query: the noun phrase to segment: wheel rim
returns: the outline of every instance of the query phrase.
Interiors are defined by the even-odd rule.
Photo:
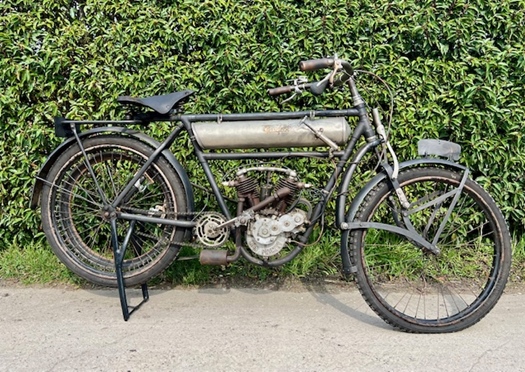
[[[436,256],[417,247],[404,237],[382,230],[370,230],[358,233],[362,248],[361,258],[367,283],[377,301],[392,314],[407,321],[428,326],[454,323],[475,310],[490,294],[496,281],[501,252],[499,233],[496,229],[495,218],[481,196],[469,188],[465,188],[438,242],[441,254]],[[417,182],[406,181],[402,186],[410,202],[414,204],[428,202],[428,194],[436,198],[458,186],[459,182],[452,179],[433,176],[425,178],[419,177]],[[417,231],[431,240],[452,198],[451,196],[440,205],[425,209],[410,216],[411,221]],[[369,221],[392,224],[401,223],[400,208],[395,201],[398,198],[389,198],[385,193],[370,214]],[[428,223],[432,218],[436,224]]]
[[[79,153],[63,166],[55,184],[53,200],[58,200],[52,207],[52,215],[56,228],[55,234],[70,256],[82,269],[111,277],[115,277],[110,225],[111,210],[101,197],[81,153]],[[132,148],[121,145],[102,145],[90,147],[86,149],[90,165],[96,175],[97,181],[107,200],[110,204],[146,161],[146,155]],[[138,274],[158,261],[170,246],[176,229],[172,226],[151,224],[137,222],[123,264],[123,270],[126,276]],[[148,168],[144,178],[136,186],[134,194],[127,197],[124,203],[117,207],[121,210],[158,216],[177,212],[172,189],[169,183],[155,164]],[[120,243],[129,228],[129,222],[117,219],[117,229]]]

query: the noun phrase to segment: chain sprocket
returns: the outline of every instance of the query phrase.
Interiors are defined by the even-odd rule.
[[[218,227],[226,222],[226,220],[220,213],[211,212],[200,216],[196,222],[197,224],[194,229],[194,233],[197,240],[207,248],[216,248],[221,246],[228,240],[230,229],[226,226],[219,228]]]
[[[161,214],[163,218],[189,217],[193,220],[196,220],[199,227],[199,220],[202,227],[205,220],[213,219],[216,221],[221,220],[221,223],[227,221],[220,213],[214,212],[163,212],[157,216],[158,218]],[[170,244],[196,248],[202,248],[207,249],[220,246],[218,245],[210,245],[211,241],[203,241],[198,238],[198,234],[196,234],[197,237],[196,242],[186,241],[178,241],[172,240]],[[127,212],[140,214],[146,216],[152,216],[152,209],[146,210],[128,207],[122,207],[122,210]],[[229,236],[229,230],[227,226],[219,230],[223,234],[222,229],[227,230],[227,236],[222,239],[220,245],[225,243]],[[153,239],[158,239],[160,237],[141,232],[141,236]],[[219,236],[216,236],[215,242],[219,241]],[[197,226],[194,231],[197,232]],[[213,217],[207,217],[209,216],[215,216]]]

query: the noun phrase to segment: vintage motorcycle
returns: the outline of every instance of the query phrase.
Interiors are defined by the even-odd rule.
[[[324,215],[330,201],[335,199],[335,216],[330,220],[341,233],[340,250],[344,275],[354,276],[361,293],[371,308],[385,321],[400,330],[425,333],[454,332],[473,325],[491,310],[502,294],[510,271],[511,239],[503,215],[489,194],[469,176],[469,168],[459,164],[460,146],[447,141],[423,140],[418,143],[419,158],[399,163],[377,109],[369,110],[357,88],[356,74],[349,63],[336,56],[299,62],[301,71],[329,70],[324,80],[309,83],[301,77],[291,85],[268,90],[270,95],[295,94],[305,91],[318,95],[331,88],[348,88],[353,99],[353,108],[310,111],[236,114],[185,114],[181,104],[194,93],[189,90],[145,98],[119,97],[118,101],[130,109],[126,119],[115,121],[84,121],[55,118],[56,135],[66,139],[51,154],[37,175],[32,200],[32,207],[41,206],[43,229],[54,252],[71,271],[97,285],[118,287],[124,320],[148,299],[147,280],[160,273],[177,258],[180,248],[188,245],[199,250],[201,264],[226,265],[242,257],[255,265],[277,267],[285,264],[307,249],[313,249],[313,229],[325,223]],[[217,210],[194,210],[194,187],[176,152],[169,149],[185,131],[218,206]],[[128,126],[161,121],[177,123],[162,143]],[[312,183],[292,164],[302,159],[314,159],[327,165],[313,170],[329,175],[325,184]],[[362,161],[370,154],[377,156],[380,164],[372,178],[354,196],[351,184],[357,170],[375,169],[371,161]],[[230,178],[220,182],[210,166],[211,162],[242,164]],[[128,305],[125,287],[142,286],[143,301],[137,306]],[[87,124],[92,126],[90,130],[80,131]]]

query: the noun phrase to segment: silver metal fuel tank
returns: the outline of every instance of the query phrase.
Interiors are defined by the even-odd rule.
[[[298,147],[324,147],[328,145],[314,133],[313,129],[337,144],[342,145],[346,142],[351,132],[350,126],[344,117],[333,117],[335,118],[278,120],[242,121],[228,122],[198,122],[191,124],[198,144],[204,149],[239,149],[262,148]]]

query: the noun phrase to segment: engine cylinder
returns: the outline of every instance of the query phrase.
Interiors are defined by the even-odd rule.
[[[260,202],[258,189],[256,180],[250,177],[247,177],[243,175],[238,178],[236,187],[239,198],[245,198],[249,200],[249,203],[252,207]]]
[[[283,178],[278,181],[276,188],[275,186],[276,191],[282,188],[286,187],[290,189],[291,191],[289,195],[285,197],[285,202],[288,206],[292,204],[295,198],[296,193],[298,188],[297,186],[297,182],[293,179],[289,178]]]
[[[247,177],[243,175],[243,176],[239,177],[236,187],[239,194],[241,195],[245,195],[250,194],[256,192],[257,188],[257,184],[255,180],[253,178]]]

